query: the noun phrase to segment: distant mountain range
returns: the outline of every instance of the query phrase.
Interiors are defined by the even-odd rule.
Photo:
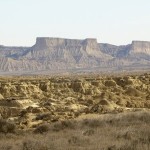
[[[17,74],[42,73],[68,72],[78,72],[95,71],[93,72],[100,71],[109,71],[140,70],[150,70],[150,42],[146,41],[133,41],[130,45],[117,46],[109,44],[97,43],[97,39],[92,39],[90,38],[82,40],[70,39],[56,38],[38,37],[35,44],[31,47],[14,47],[0,46],[0,74],[11,73]]]

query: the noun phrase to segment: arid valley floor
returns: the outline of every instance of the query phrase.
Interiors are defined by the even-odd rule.
[[[80,150],[150,150],[150,110],[149,112],[150,104],[150,74],[148,73],[139,74],[121,75],[94,75],[72,76],[57,76],[53,77],[45,76],[28,76],[0,77],[0,112],[1,116],[0,125],[0,149],[3,150]]]

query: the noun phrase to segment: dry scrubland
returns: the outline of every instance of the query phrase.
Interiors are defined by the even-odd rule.
[[[74,150],[78,149],[85,150],[95,150],[99,149],[108,150],[133,150],[142,149],[146,150],[150,149],[150,126],[149,128],[150,122],[150,74],[147,73],[139,75],[97,76],[59,77],[4,77],[0,77],[0,112],[1,116],[0,125],[0,149],[39,150],[59,149],[66,150]]]
[[[150,121],[150,112],[136,111],[138,112],[132,112],[116,114],[94,115],[85,116],[78,119],[73,120],[59,121],[55,123],[49,124],[43,124],[38,127],[33,131],[19,131],[12,133],[4,134],[0,134],[0,149],[3,150],[62,150],[149,150],[150,148],[150,125],[149,127]]]

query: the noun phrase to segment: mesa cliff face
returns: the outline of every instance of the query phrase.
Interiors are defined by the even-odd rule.
[[[132,48],[131,52],[136,53],[144,53],[150,55],[150,42],[142,41],[133,41],[132,44]]]
[[[10,47],[0,46],[0,73],[11,72],[22,72],[22,73],[43,71],[50,72],[48,71],[55,72],[59,71],[62,72],[69,72],[81,70],[84,71],[101,71],[105,70],[106,71],[110,69],[117,70],[128,68],[130,71],[130,68],[142,68],[147,67],[149,70],[150,60],[150,42],[138,41],[133,41],[132,44],[121,46],[117,46],[108,44],[98,43],[96,39],[89,38],[84,40],[68,39],[58,38],[38,37],[35,44],[31,47]]]

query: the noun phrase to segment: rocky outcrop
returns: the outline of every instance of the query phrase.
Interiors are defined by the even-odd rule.
[[[55,72],[80,72],[93,71],[91,72],[100,71],[106,71],[110,70],[112,71],[125,70],[125,69],[129,70],[134,68],[136,70],[145,69],[149,69],[150,61],[150,42],[134,41],[131,44],[123,46],[117,46],[109,44],[98,43],[96,39],[92,39],[90,38],[82,40],[71,39],[55,38],[42,37],[38,37],[35,44],[31,47],[10,47],[0,46],[0,73],[5,73],[5,72],[17,74],[18,73],[40,73],[48,72],[46,73]]]
[[[134,53],[141,53],[150,55],[150,42],[144,41],[134,41],[132,42],[131,51],[129,52]]]

